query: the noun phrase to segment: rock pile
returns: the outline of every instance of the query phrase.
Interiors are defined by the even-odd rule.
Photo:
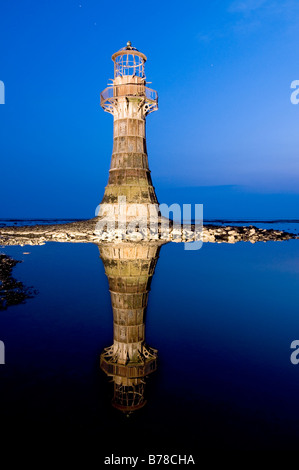
[[[20,227],[0,227],[0,245],[4,246],[11,245],[42,245],[48,242],[91,243],[130,241],[138,242],[147,241],[179,242],[185,242],[200,241],[214,243],[229,243],[231,244],[243,241],[254,243],[259,242],[287,240],[297,238],[299,236],[290,233],[272,229],[260,229],[251,225],[249,226],[222,226],[216,225],[192,226],[188,228],[177,224],[172,224],[169,228],[162,224],[158,224],[156,228],[146,227],[132,229],[128,228],[124,230],[118,228],[114,229],[104,228],[100,233],[97,229],[98,218],[65,224],[49,225],[22,226]]]

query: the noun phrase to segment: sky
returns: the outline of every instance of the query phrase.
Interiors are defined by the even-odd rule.
[[[146,75],[151,87],[159,93],[159,110],[147,117],[147,142],[150,168],[159,203],[204,203],[204,217],[259,218],[299,218],[299,105],[291,104],[291,83],[299,78],[297,48],[299,41],[299,2],[295,0],[260,0],[158,1],[131,3],[121,1],[79,0],[42,1],[34,0],[1,0],[0,5],[0,80],[5,84],[5,104],[0,106],[0,164],[1,174],[0,197],[0,218],[93,218],[97,206],[101,201],[108,177],[112,148],[112,116],[102,110],[99,104],[101,92],[113,76],[112,54],[124,46],[128,40],[148,57]]]

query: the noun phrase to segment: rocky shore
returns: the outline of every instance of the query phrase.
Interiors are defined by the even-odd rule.
[[[297,235],[273,229],[262,229],[252,226],[231,226],[205,225],[201,228],[197,226],[192,226],[187,229],[180,225],[173,224],[170,228],[166,227],[162,224],[158,224],[157,228],[125,229],[127,230],[116,229],[110,230],[106,228],[100,232],[97,229],[98,217],[88,220],[62,224],[48,225],[23,226],[13,227],[9,226],[0,228],[0,245],[5,246],[20,245],[18,246],[33,245],[42,245],[48,242],[91,243],[130,241],[152,241],[159,240],[165,242],[185,242],[200,241],[214,243],[229,243],[231,244],[243,241],[254,243],[258,242],[279,241],[299,238]]]

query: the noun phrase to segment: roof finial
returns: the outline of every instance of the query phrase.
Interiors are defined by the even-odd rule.
[[[132,43],[130,42],[132,41],[128,41],[127,43],[127,47],[130,48],[131,48]]]

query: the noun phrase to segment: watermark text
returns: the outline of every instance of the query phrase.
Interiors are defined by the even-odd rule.
[[[4,82],[0,80],[0,104],[5,104],[5,87]]]
[[[299,340],[293,340],[290,346],[291,349],[294,349],[290,357],[290,360],[293,365],[297,365],[299,362]]]
[[[0,341],[0,365],[4,365],[5,363],[5,346],[3,341]]]
[[[184,242],[184,250],[199,250],[202,246],[203,214],[203,204],[183,204],[183,207],[176,203],[169,205],[165,204],[135,203],[127,203],[125,196],[118,196],[117,202],[113,203],[103,203],[97,207],[95,214],[99,219],[96,225],[95,234],[103,240],[110,240],[112,239],[138,241],[147,241],[158,240]]]
[[[294,90],[291,94],[290,99],[291,103],[295,105],[299,104],[299,80],[293,80],[291,84],[291,89],[295,89]]]

